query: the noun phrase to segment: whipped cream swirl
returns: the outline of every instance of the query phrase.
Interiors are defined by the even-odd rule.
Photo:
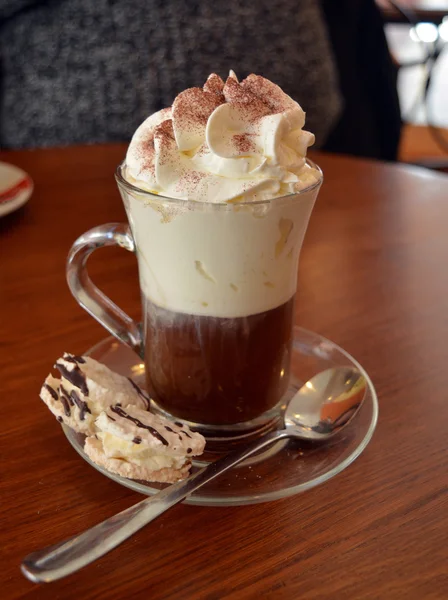
[[[304,130],[305,114],[301,107],[276,85],[265,78],[252,74],[240,82],[232,71],[225,83],[217,74],[211,74],[202,88],[189,88],[178,95],[172,106],[150,116],[135,132],[127,153],[125,175],[129,182],[140,188],[166,197],[215,203],[266,200],[299,191],[319,181],[320,173],[306,164],[306,149],[314,143],[314,135]]]

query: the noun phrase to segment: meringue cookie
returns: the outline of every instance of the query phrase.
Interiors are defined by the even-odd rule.
[[[205,440],[200,434],[192,432],[188,427],[178,422],[174,423],[160,416],[155,415],[136,406],[123,407],[115,405],[104,410],[96,420],[97,435],[86,438],[84,450],[92,461],[112,472],[128,478],[157,482],[175,482],[188,476],[191,464],[191,458],[202,453],[205,446]]]
[[[262,77],[252,74],[240,83],[232,70],[225,83],[217,74],[211,74],[202,88],[190,88],[180,93],[174,101],[173,106],[153,114],[138,128],[132,139],[127,152],[125,174],[129,182],[144,190],[168,197],[215,203],[267,200],[299,191],[319,182],[320,174],[306,163],[306,149],[314,143],[314,135],[304,130],[305,114],[300,105],[283,92],[280,87]]]
[[[104,365],[89,357],[85,357],[64,353],[63,357],[57,360],[54,366],[61,374],[61,379],[48,375],[41,389],[40,396],[59,422],[63,422],[76,431],[90,436],[96,432],[95,420],[104,409],[113,404],[134,405],[148,411],[149,405],[149,399],[133,381],[114,372]]]

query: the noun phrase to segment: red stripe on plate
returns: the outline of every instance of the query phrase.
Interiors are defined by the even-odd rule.
[[[3,192],[0,192],[0,204],[13,200],[19,193],[32,187],[32,181],[30,177],[26,177],[20,181],[12,187],[8,189]]]

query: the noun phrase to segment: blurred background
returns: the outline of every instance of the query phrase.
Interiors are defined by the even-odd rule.
[[[448,0],[401,0],[397,2],[386,0],[376,0],[385,22],[385,32],[390,51],[399,68],[397,85],[403,124],[399,154],[400,161],[413,162],[446,171],[448,166],[448,54],[446,50],[448,39]]]
[[[30,148],[128,141],[139,124],[151,113],[171,104],[177,93],[190,86],[201,86],[211,71],[224,77],[231,68],[242,78],[252,72],[267,76],[298,101],[307,112],[307,128],[316,134],[316,148],[378,159],[411,162],[443,170],[448,166],[448,58],[445,49],[448,42],[448,0],[274,0],[210,2],[203,0],[0,0],[0,148]]]

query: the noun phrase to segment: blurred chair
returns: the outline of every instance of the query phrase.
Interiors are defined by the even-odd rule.
[[[434,125],[436,121],[432,112],[429,97],[429,92],[433,84],[433,75],[435,68],[446,49],[446,37],[441,37],[442,28],[448,27],[448,0],[439,0],[429,3],[422,0],[376,0],[387,23],[395,23],[408,24],[413,28],[409,31],[414,40],[418,40],[423,51],[423,55],[420,59],[409,61],[395,61],[400,70],[418,67],[425,67],[425,74],[422,86],[423,93],[414,105],[413,110],[423,107],[427,123],[426,125],[404,124],[398,158],[402,161],[442,171],[448,172],[448,129]],[[444,76],[439,72],[439,78]]]

